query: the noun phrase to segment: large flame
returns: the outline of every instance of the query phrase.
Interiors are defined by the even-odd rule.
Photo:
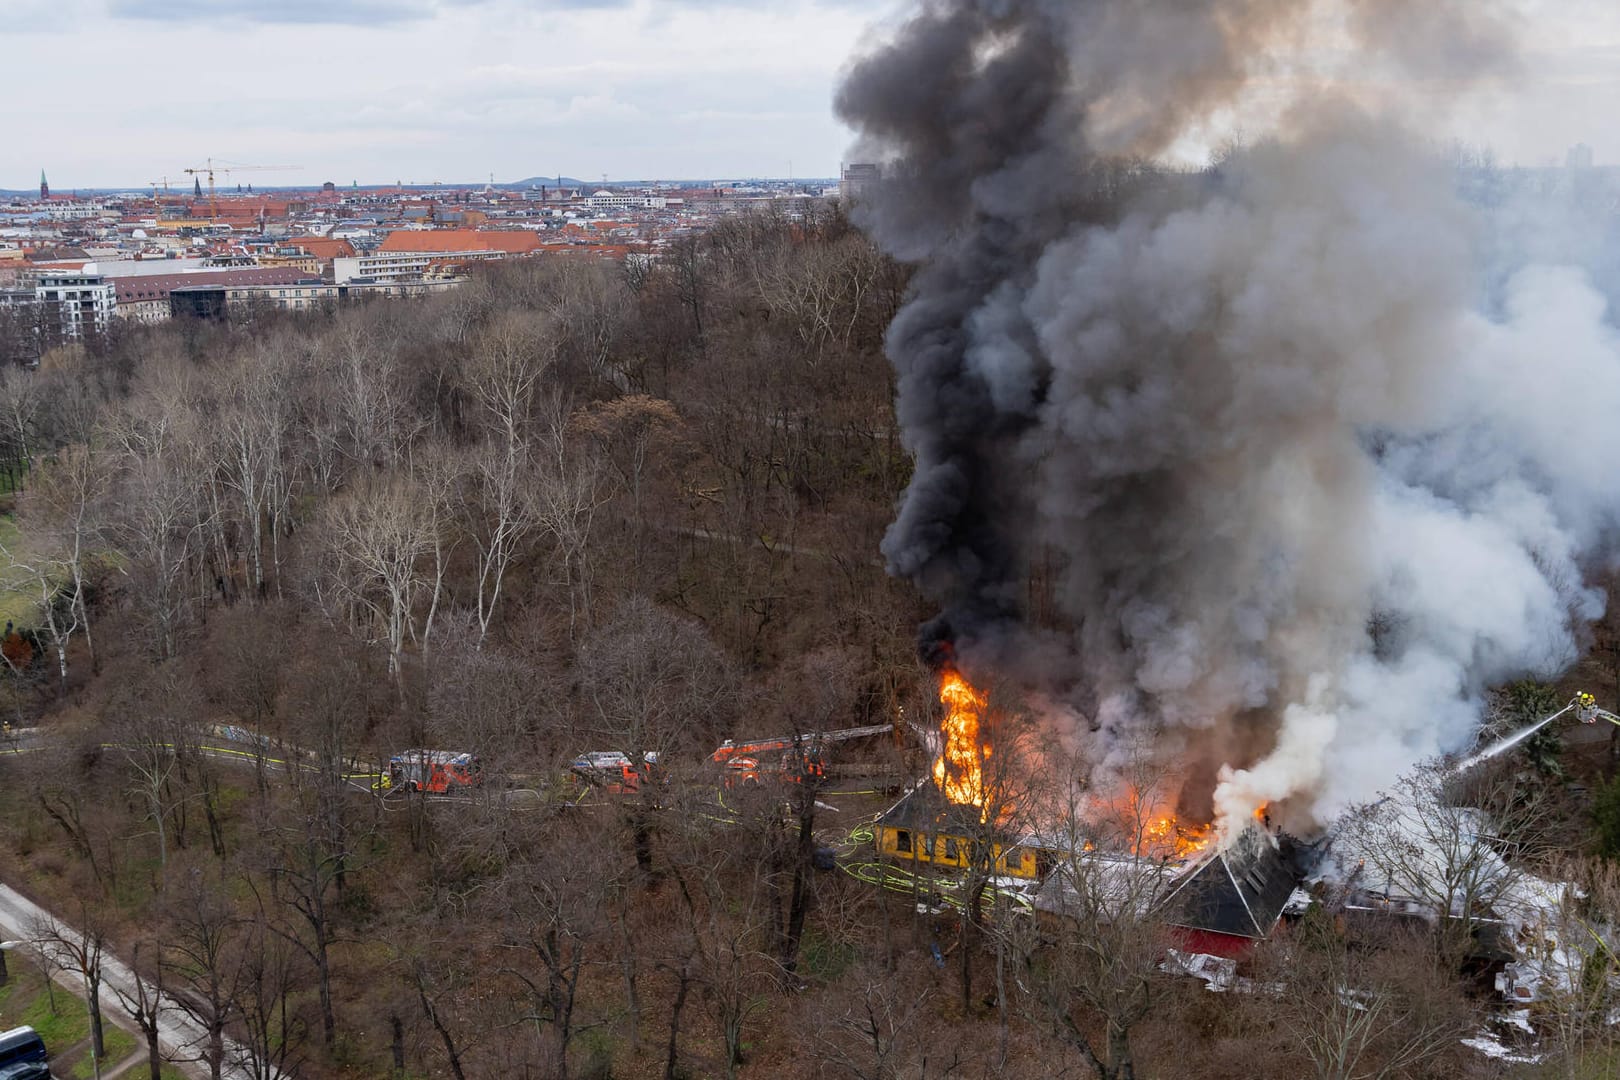
[[[934,779],[952,803],[984,806],[983,761],[991,756],[991,748],[981,741],[980,718],[987,699],[957,671],[948,667],[941,675],[939,698],[946,712],[941,724],[944,743],[941,755],[934,763]]]
[[[1178,860],[1191,859],[1208,847],[1213,837],[1212,825],[1207,824],[1197,825],[1179,819],[1173,815],[1161,815],[1150,819],[1143,827],[1138,854],[1169,857]]]

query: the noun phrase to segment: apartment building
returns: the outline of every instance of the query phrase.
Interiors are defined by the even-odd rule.
[[[43,308],[43,323],[47,333],[59,340],[74,341],[104,333],[108,330],[116,308],[116,286],[101,274],[78,271],[58,271],[41,274],[35,287],[35,301]]]

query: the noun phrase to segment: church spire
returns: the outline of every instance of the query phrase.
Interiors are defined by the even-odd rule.
[[[41,200],[48,200],[50,196],[49,186],[46,177],[45,171],[42,168],[40,183],[40,196]]]

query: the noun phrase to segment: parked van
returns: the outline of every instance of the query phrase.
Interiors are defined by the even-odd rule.
[[[0,1080],[49,1080],[48,1056],[44,1042],[32,1027],[21,1026],[0,1034]]]

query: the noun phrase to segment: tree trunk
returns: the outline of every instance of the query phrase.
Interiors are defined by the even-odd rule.
[[[680,970],[677,972],[678,988],[672,1007],[665,1068],[663,1076],[664,1080],[677,1080],[678,1050],[678,1041],[681,1017],[690,987],[690,957],[683,960]]]
[[[319,997],[322,1016],[323,1044],[329,1049],[333,1044],[335,1037],[335,1017],[331,989],[329,957],[324,932],[318,930],[316,955],[319,989]]]
[[[206,1055],[209,1067],[211,1080],[222,1080],[224,1055],[223,1030],[222,1021],[217,1010],[208,1031],[208,1047]]]
[[[641,1009],[638,989],[637,958],[634,947],[634,938],[628,926],[628,889],[618,889],[619,917],[617,921],[620,931],[619,963],[625,988],[629,1044],[632,1050],[639,1047],[639,1026]]]
[[[425,1014],[439,1035],[446,1051],[452,1073],[456,1080],[466,1080],[460,1058],[460,1053],[450,1033],[439,1018],[436,1010],[419,984],[418,989],[420,1001]]]
[[[799,827],[792,877],[787,925],[782,945],[781,966],[787,981],[790,985],[795,982],[797,963],[808,905],[808,879],[813,867],[814,850],[815,788],[807,779],[800,794]]]
[[[1111,1021],[1108,1026],[1108,1064],[1111,1074],[1106,1080],[1134,1080],[1134,1064],[1128,1029]]]
[[[106,1057],[103,1023],[99,1000],[99,987],[93,982],[87,993],[87,999],[89,1007],[91,1035],[92,1053],[95,1058],[100,1059]]]

